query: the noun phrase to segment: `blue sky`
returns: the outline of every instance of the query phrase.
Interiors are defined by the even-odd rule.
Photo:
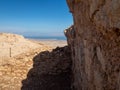
[[[63,30],[71,25],[72,25],[73,21],[72,20],[72,16],[69,12],[69,10],[66,3],[66,0],[0,0],[0,32],[9,32],[21,34],[26,35],[43,36],[47,35],[48,36],[63,36]]]

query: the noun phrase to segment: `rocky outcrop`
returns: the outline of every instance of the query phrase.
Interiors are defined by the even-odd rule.
[[[33,68],[28,72],[27,77],[26,79],[22,81],[23,86],[22,86],[21,90],[71,90],[71,57],[70,57],[71,55],[69,47],[65,46],[65,47],[58,48],[60,47],[58,47],[51,52],[47,51],[42,52],[37,55],[33,59]]]
[[[72,54],[73,64],[72,68],[74,77],[73,84],[73,89],[76,90],[120,90],[120,1],[118,0],[67,0],[68,5],[73,16],[74,24],[75,25],[71,27],[66,30],[65,33],[68,39],[68,43],[71,48]]]

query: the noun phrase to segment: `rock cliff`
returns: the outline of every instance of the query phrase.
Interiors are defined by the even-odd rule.
[[[73,89],[76,90],[120,90],[120,0],[67,0],[67,3],[72,14],[73,15],[74,25],[69,28],[65,30],[65,34],[68,40],[68,44],[71,48],[72,54],[72,61],[73,65],[72,67],[74,79],[73,82]]]

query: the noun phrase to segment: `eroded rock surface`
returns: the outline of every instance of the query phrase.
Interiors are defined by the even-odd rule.
[[[59,47],[53,50],[52,52],[46,51],[39,53],[35,58],[34,56],[33,63],[34,61],[33,67],[28,73],[27,77],[26,79],[22,81],[23,85],[21,89],[22,90],[71,90],[71,55],[69,47],[66,46],[64,47],[59,48]]]
[[[120,90],[120,9],[120,1],[118,0],[67,0],[68,5],[73,16],[74,22],[74,26],[70,27],[64,32],[68,39],[68,43],[71,48],[72,52],[73,65],[72,67],[74,76],[73,89],[76,90]]]

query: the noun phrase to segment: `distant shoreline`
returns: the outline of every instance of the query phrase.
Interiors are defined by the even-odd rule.
[[[59,40],[61,39],[57,40],[59,39],[40,39],[32,38],[28,38],[24,37],[27,39],[33,42],[39,43],[42,44],[47,45],[53,48],[59,47],[63,47],[67,45],[67,40],[61,40],[63,39]]]
[[[56,37],[58,36],[54,37],[56,36],[39,36],[41,37],[37,36],[23,36],[28,39],[39,40],[65,40],[66,41],[67,40],[66,37],[62,36],[64,37],[58,37],[60,36]]]

